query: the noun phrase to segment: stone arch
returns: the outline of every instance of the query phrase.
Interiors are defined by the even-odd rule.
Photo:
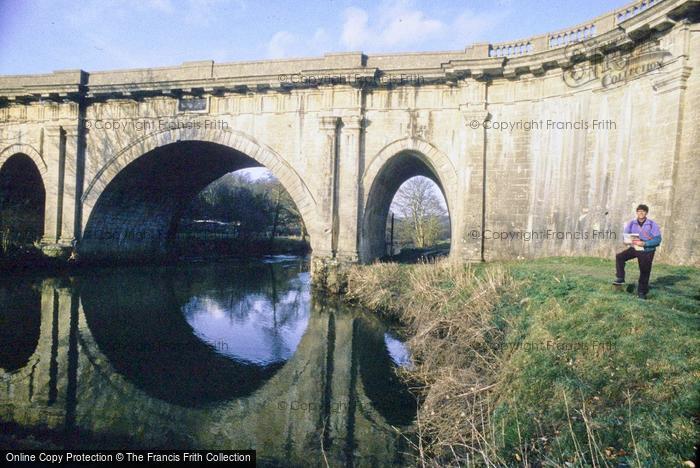
[[[404,138],[393,142],[383,147],[369,163],[362,178],[363,200],[362,230],[360,252],[361,261],[366,262],[370,261],[377,257],[378,245],[378,230],[377,225],[382,225],[382,219],[386,222],[386,213],[380,213],[391,200],[395,191],[402,182],[415,175],[423,175],[433,180],[443,192],[451,218],[454,219],[455,211],[458,206],[457,199],[458,176],[455,167],[449,157],[427,141],[415,138]],[[381,185],[387,183],[383,176],[390,165],[397,162],[397,158],[404,158],[415,166],[415,173],[400,181],[396,187],[389,187],[388,191]],[[452,238],[455,239],[456,223],[451,223]],[[391,182],[397,182],[402,176],[395,176]],[[384,199],[380,202],[376,201],[379,197]]]
[[[48,166],[39,152],[33,147],[27,144],[18,143],[9,146],[0,151],[0,169],[9,158],[17,154],[23,154],[29,157],[33,161],[42,177],[43,180],[48,172]]]
[[[87,228],[90,216],[100,197],[109,184],[128,166],[143,156],[169,145],[186,142],[193,143],[210,143],[238,153],[269,169],[287,191],[296,205],[309,232],[312,248],[314,248],[316,219],[316,200],[304,180],[284,158],[268,146],[258,141],[253,137],[242,132],[231,130],[207,129],[201,128],[177,128],[149,134],[132,142],[110,156],[89,181],[81,198],[83,209],[83,231]]]
[[[10,221],[13,230],[19,233],[21,242],[26,242],[36,235],[38,240],[44,232],[51,207],[48,198],[50,186],[47,182],[48,177],[48,167],[43,157],[35,148],[27,144],[18,143],[6,147],[0,153],[0,192],[8,188],[13,205],[21,200],[23,207],[14,209],[15,219]],[[0,205],[4,204],[0,198]]]
[[[404,138],[391,142],[382,148],[367,166],[362,181],[365,192],[363,203],[366,207],[367,201],[371,187],[380,171],[384,168],[387,162],[399,153],[406,152],[414,153],[431,169],[437,179],[436,183],[443,189],[449,210],[456,206],[454,190],[447,189],[457,187],[457,171],[449,157],[427,141],[416,138]]]

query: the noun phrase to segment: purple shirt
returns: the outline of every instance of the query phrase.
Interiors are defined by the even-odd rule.
[[[636,218],[626,224],[624,230],[624,234],[631,234],[635,233],[639,235],[640,240],[645,241],[644,252],[654,251],[656,247],[661,243],[661,231],[659,225],[647,217],[641,227]]]

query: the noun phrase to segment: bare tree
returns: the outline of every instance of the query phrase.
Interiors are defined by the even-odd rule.
[[[410,226],[411,236],[416,247],[422,248],[435,244],[440,231],[440,218],[446,215],[446,210],[441,203],[438,193],[438,189],[435,183],[426,177],[418,176],[410,179],[399,188],[392,204],[392,210],[407,221]]]

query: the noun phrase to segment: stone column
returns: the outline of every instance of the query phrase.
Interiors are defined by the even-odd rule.
[[[357,262],[359,258],[359,231],[361,211],[361,205],[359,189],[360,185],[361,142],[363,123],[363,118],[359,115],[342,117],[343,126],[340,140],[339,177],[339,185],[338,194],[339,202],[338,211],[340,221],[337,257],[342,261],[351,262]]]
[[[311,269],[312,283],[314,287],[337,292],[341,290],[344,282],[339,273],[339,264],[336,258],[338,246],[338,229],[339,225],[338,202],[338,129],[339,117],[330,115],[320,117],[319,128],[323,135],[322,165],[319,197],[319,214],[318,218],[320,226],[316,230],[317,240],[314,244],[311,262]]]
[[[78,178],[82,172],[80,168],[79,145],[79,131],[77,127],[68,127],[63,129],[64,146],[63,169],[63,192],[62,201],[61,232],[58,242],[61,246],[70,247],[75,239],[80,235],[75,231],[81,229],[76,224],[78,209],[80,202],[80,195],[78,191],[79,183]]]
[[[323,238],[316,243],[319,247],[313,254],[324,257],[334,257],[337,249],[337,227],[338,221],[337,204],[338,200],[337,187],[338,176],[337,172],[338,164],[337,148],[338,148],[337,134],[339,118],[335,116],[324,116],[320,118],[319,127],[323,135],[324,140],[322,158],[323,169],[322,174],[323,180],[320,185],[322,189],[320,196],[320,204],[321,212],[319,218],[323,226],[319,231]]]
[[[52,126],[45,129],[44,134],[45,157],[48,165],[48,169],[45,181],[46,185],[45,222],[44,234],[42,241],[44,252],[50,255],[64,255],[70,252],[73,242],[76,237],[77,215],[79,211],[81,183],[79,179],[82,175],[78,127],[70,127]]]
[[[465,151],[459,183],[460,188],[457,192],[461,194],[457,202],[455,227],[453,231],[454,253],[463,259],[470,261],[484,261],[484,245],[483,232],[486,227],[488,196],[488,184],[486,160],[487,146],[487,135],[484,123],[488,121],[490,116],[484,104],[460,106],[464,120],[466,131]]]
[[[47,172],[45,176],[45,190],[46,194],[45,203],[45,209],[44,234],[42,238],[42,245],[49,247],[56,244],[61,233],[62,199],[62,187],[63,179],[61,155],[63,152],[63,141],[62,132],[60,126],[51,126],[44,129],[43,135],[44,139],[44,155],[47,166]]]

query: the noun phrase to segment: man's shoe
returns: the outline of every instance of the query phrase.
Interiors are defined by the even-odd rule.
[[[646,300],[647,299],[646,295],[647,297],[646,293],[639,293],[638,296],[638,298],[642,300]]]
[[[624,279],[618,278],[616,278],[613,282],[612,284],[615,285],[624,285],[625,283]]]

